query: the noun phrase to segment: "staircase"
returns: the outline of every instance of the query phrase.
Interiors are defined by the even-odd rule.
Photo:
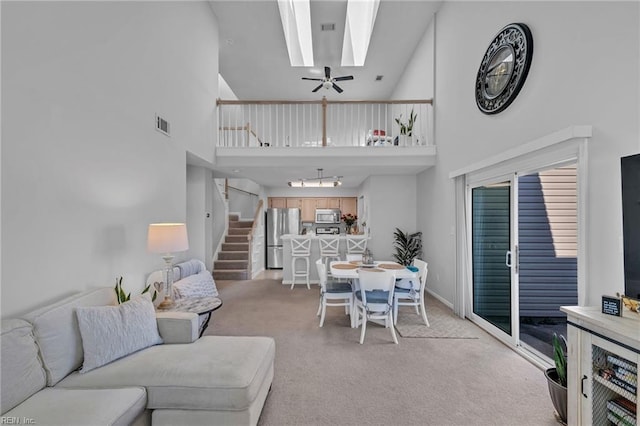
[[[230,214],[228,217],[229,225],[227,234],[218,255],[218,260],[214,261],[213,274],[214,280],[245,280],[250,279],[249,256],[249,245],[247,240],[247,236],[250,232],[253,224],[253,220],[240,220],[238,214]]]

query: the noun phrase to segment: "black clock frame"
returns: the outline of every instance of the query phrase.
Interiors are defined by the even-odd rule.
[[[496,114],[507,108],[517,96],[525,81],[530,68],[533,52],[533,39],[529,27],[522,23],[511,23],[503,28],[494,38],[487,49],[479,68],[476,79],[475,88],[476,105],[484,114]],[[514,65],[509,81],[499,94],[491,96],[486,92],[488,67],[495,54],[505,46],[509,46],[515,54]]]

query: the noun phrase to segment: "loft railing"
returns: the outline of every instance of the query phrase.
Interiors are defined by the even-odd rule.
[[[341,101],[330,101],[324,98],[318,101],[257,101],[217,100],[219,130],[218,147],[315,147],[338,146],[418,146],[433,145],[432,125],[433,119],[432,100]],[[411,128],[407,131],[410,117],[414,117]],[[398,122],[405,125],[404,132]]]

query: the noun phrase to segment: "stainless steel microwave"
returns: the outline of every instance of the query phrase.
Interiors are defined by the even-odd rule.
[[[336,224],[340,223],[340,209],[315,209],[315,223],[326,224]]]

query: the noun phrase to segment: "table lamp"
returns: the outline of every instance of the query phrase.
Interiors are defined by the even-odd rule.
[[[164,300],[160,303],[159,307],[166,307],[173,304],[172,283],[173,285],[173,268],[172,261],[174,257],[172,253],[184,251],[188,250],[189,246],[186,225],[183,223],[156,223],[149,225],[148,232],[148,250],[153,253],[162,253],[165,264],[165,295]]]

